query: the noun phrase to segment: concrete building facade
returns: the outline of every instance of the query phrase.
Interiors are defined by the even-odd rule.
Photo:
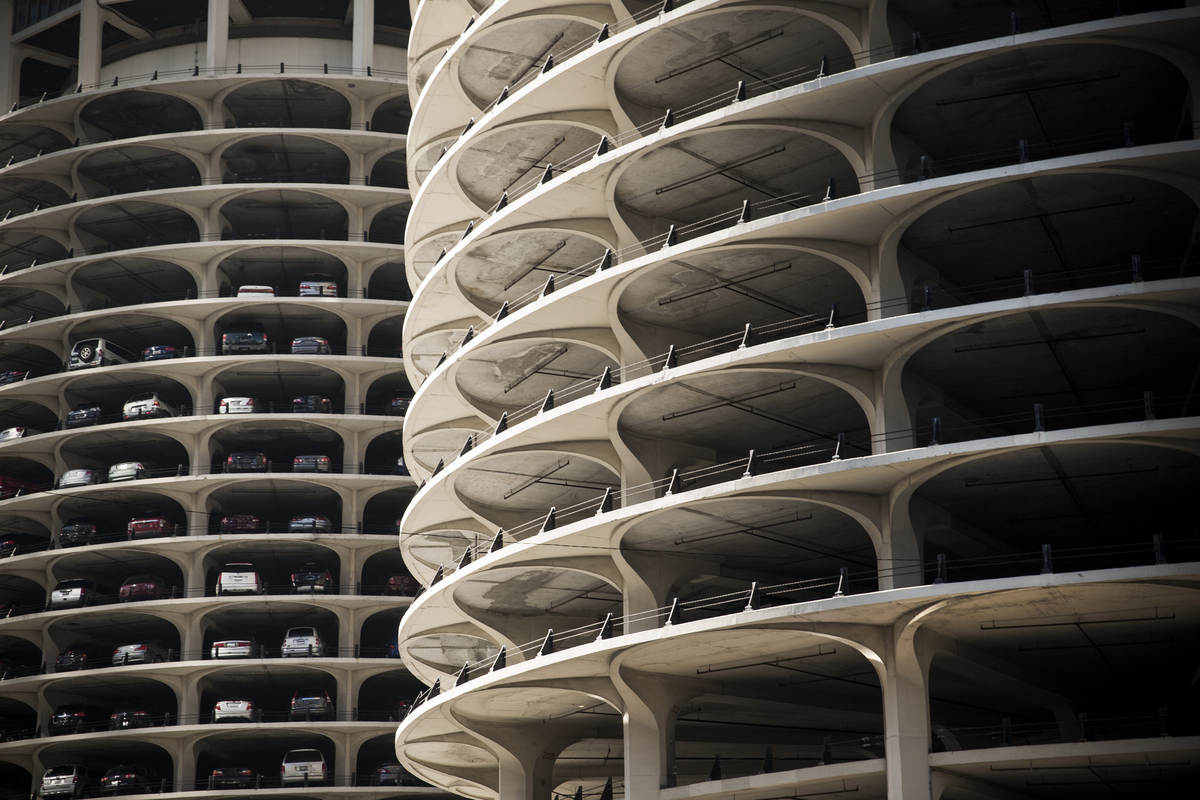
[[[430,788],[379,784],[376,767],[395,760],[392,740],[400,705],[422,687],[395,657],[395,630],[414,593],[396,546],[396,522],[416,487],[401,463],[401,419],[411,391],[402,370],[401,332],[408,299],[402,243],[409,203],[404,143],[410,112],[405,71],[409,13],[403,4],[370,0],[0,0],[0,431],[0,725],[0,795],[29,798],[50,768],[77,763],[99,775],[120,764],[143,764],[155,775],[150,789],[220,797],[230,791],[208,780],[218,767],[246,767],[251,787],[323,797],[438,795]],[[279,785],[285,751],[320,749],[329,769],[326,783]],[[97,602],[76,609],[52,600],[53,589],[72,579],[95,585]],[[117,589],[136,575],[154,575],[164,596],[142,602],[118,602]],[[223,572],[258,573],[257,593],[217,595],[217,580]],[[283,636],[294,628],[314,629],[322,643],[282,659]],[[308,691],[329,695],[333,714],[293,712],[293,698]],[[93,367],[71,369],[71,356],[98,339],[110,357]],[[155,726],[110,730],[110,711],[142,710]],[[214,713],[219,700],[252,699],[251,724]],[[148,394],[166,414],[128,419],[126,402]],[[145,663],[115,665],[110,654],[124,645],[147,645]],[[57,711],[84,705],[80,726],[50,730]],[[245,658],[218,658],[217,641],[247,641]],[[157,520],[145,533],[127,527],[137,519]],[[252,346],[236,352],[230,343],[242,334]]]
[[[1199,624],[1197,526],[1198,267],[1200,12],[1195,3],[732,2],[561,2],[426,0],[412,5],[408,176],[414,199],[405,234],[406,270],[415,295],[404,323],[405,368],[416,393],[405,423],[405,460],[421,484],[401,521],[401,553],[427,589],[400,622],[400,657],[428,687],[396,732],[396,753],[413,773],[466,797],[523,800],[576,797],[684,800],[1165,797],[1189,793],[1200,771],[1195,645]]]

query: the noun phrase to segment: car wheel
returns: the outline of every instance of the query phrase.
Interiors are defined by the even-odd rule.
[[[153,659],[153,663],[163,663],[165,660],[163,656],[159,655],[160,656],[155,656]]]

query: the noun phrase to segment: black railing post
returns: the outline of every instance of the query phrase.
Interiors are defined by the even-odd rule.
[[[1023,273],[1024,283],[1024,296],[1030,296],[1035,295],[1032,270],[1025,269]]]
[[[1149,421],[1156,420],[1155,410],[1154,395],[1153,390],[1147,390],[1143,392],[1144,410],[1144,420]]]
[[[1034,432],[1045,432],[1044,408],[1042,403],[1034,403]]]
[[[1051,545],[1047,543],[1042,545],[1042,561],[1041,574],[1053,574],[1052,554]]]
[[[946,566],[946,556],[943,552],[937,555],[937,574],[933,582],[935,584],[945,584],[947,581]]]
[[[1165,554],[1163,539],[1161,534],[1154,534],[1152,539],[1156,565],[1163,565],[1168,563]]]
[[[1141,259],[1140,255],[1135,254],[1131,256],[1132,276],[1132,282],[1139,283],[1143,281],[1141,269]]]
[[[1012,732],[1011,717],[1003,717],[1001,721],[1002,723],[1002,744],[1005,746],[1011,746],[1012,742]]]

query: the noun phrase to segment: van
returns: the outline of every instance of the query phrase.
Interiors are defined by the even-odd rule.
[[[107,366],[115,364],[128,363],[127,359],[120,354],[111,343],[102,338],[80,340],[73,346],[68,365],[68,371],[87,368]]]
[[[221,349],[222,355],[230,355],[248,353],[265,353],[269,351],[268,337],[262,324],[257,322],[239,322],[230,324],[221,338]]]
[[[320,783],[325,782],[327,771],[327,764],[321,752],[315,749],[299,749],[289,751],[285,754],[280,770],[280,781],[282,785]]]

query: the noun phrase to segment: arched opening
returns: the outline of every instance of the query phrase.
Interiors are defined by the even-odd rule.
[[[270,190],[255,192],[234,198],[222,206],[222,239],[260,238],[289,239],[323,239],[346,240],[349,219],[345,208],[340,203],[317,194],[295,190]]]
[[[345,263],[334,255],[310,248],[283,246],[274,246],[241,250],[221,261],[218,271],[222,294],[235,295],[240,286],[248,284],[273,286],[276,296],[300,296],[302,282],[309,279],[335,283],[337,296],[346,296],[348,271]]]
[[[81,120],[92,135],[103,134],[115,139],[201,129],[204,121],[194,106],[180,98],[143,90],[130,92],[123,92],[99,97],[89,103],[80,113]]]
[[[310,659],[349,657],[354,654],[338,650],[339,622],[334,612],[312,604],[281,599],[265,599],[260,602],[244,602],[232,604],[238,608],[219,608],[205,615],[204,651],[200,657],[220,661],[240,657],[281,658],[289,662]],[[232,640],[254,642],[251,656],[228,656],[223,648],[214,648],[214,643]],[[224,548],[227,560],[234,557],[239,564],[255,556]],[[220,566],[210,570],[214,581]],[[292,639],[304,639],[299,645]]]
[[[402,135],[406,135],[411,117],[411,108],[407,96],[399,96],[387,100],[377,108],[372,117],[371,124],[371,131]]]
[[[538,182],[548,165],[559,164],[585,153],[591,153],[597,148],[601,135],[593,130],[569,124],[548,122],[505,127],[493,133],[472,138],[456,161],[457,186],[482,210],[494,207],[505,191],[527,190]]]
[[[6,164],[10,159],[21,160],[35,156],[39,153],[51,153],[71,146],[71,141],[62,133],[35,123],[14,122],[6,122],[0,137],[0,157]]]
[[[290,414],[294,413],[339,414],[344,412],[344,381],[338,372],[298,360],[280,360],[270,361],[265,359],[254,363],[241,363],[222,372],[214,379],[214,399],[218,407],[222,399],[230,397],[253,397],[257,402],[257,413]]]
[[[550,277],[572,272],[590,263],[598,264],[606,249],[605,243],[561,229],[547,230],[523,230],[518,233],[489,237],[472,248],[460,258],[455,266],[455,278],[460,288],[475,301],[476,305],[488,314],[494,315],[505,301],[525,300],[540,292]]]
[[[51,489],[54,478],[50,469],[38,462],[18,455],[6,453],[0,456],[0,498],[6,499],[33,492]]]
[[[340,497],[332,489],[292,477],[262,478],[246,475],[213,492],[208,501],[208,533],[213,534],[248,534],[253,533],[284,534],[296,537],[317,536],[341,533],[342,509]]]
[[[370,185],[377,186],[404,189],[408,189],[406,152],[402,150],[387,154],[378,160],[372,168],[370,175]]]
[[[32,177],[16,175],[0,178],[0,216],[6,218],[11,215],[19,215],[39,209],[63,204],[70,201],[70,197],[66,191],[51,182]]]
[[[347,776],[334,776],[334,744],[327,738],[319,734],[298,730],[267,737],[256,731],[231,731],[208,737],[197,744],[196,789],[201,791],[235,784],[217,780],[214,770],[232,768],[237,770],[248,769],[251,774],[244,788],[253,789],[303,788],[306,781],[291,770],[287,776],[287,783],[283,783],[281,765],[289,752],[300,750],[319,750],[327,768],[324,780],[314,774],[307,782],[311,787],[334,783],[339,777],[344,782]],[[332,697],[333,690],[325,689]]]
[[[281,79],[256,83],[241,87],[230,93],[224,101],[227,120],[232,117],[232,127],[350,128],[350,104],[346,98],[331,88],[307,81],[292,79]]]
[[[127,672],[138,670],[141,666],[185,660],[196,656],[181,652],[179,632],[172,623],[156,615],[150,606],[139,608],[135,605],[105,605],[72,613],[50,625],[48,631],[60,653],[75,649],[95,648],[101,658],[95,667],[106,667]],[[96,567],[93,559],[80,561],[72,568],[59,570],[60,579],[79,577],[108,582],[101,587],[112,586],[107,571]],[[63,696],[70,694],[71,681],[56,681],[47,689],[47,697],[58,703],[72,702]],[[108,672],[102,677],[93,677],[90,670],[81,674],[77,681],[93,684],[106,684],[117,674]],[[107,715],[97,721],[100,729],[108,729],[109,720]],[[120,680],[135,680],[134,676],[119,675]]]
[[[419,692],[424,690],[424,685],[405,670],[398,669],[369,677],[360,687],[357,702],[360,720],[373,721],[399,722],[402,717]],[[392,742],[394,756],[394,741],[389,737]]]
[[[399,624],[409,604],[405,603],[373,614],[364,621],[359,632],[360,654],[365,658],[382,658],[399,659],[397,635]]]
[[[0,574],[0,606],[6,616],[14,616],[43,610],[46,600],[46,588],[27,577],[11,574]],[[39,661],[37,648],[25,640],[14,637],[6,637],[12,645],[12,650],[5,649],[6,657],[11,651],[12,655],[7,664],[10,677],[16,677],[30,667],[37,665]],[[6,530],[3,542],[12,541]],[[13,555],[20,555],[19,545]],[[0,666],[1,671],[6,666]]]
[[[548,341],[527,340],[504,343],[485,348],[477,358],[464,362],[456,373],[457,385],[461,392],[481,409],[498,418],[503,410],[510,414],[533,403],[541,403],[550,389],[554,389],[557,401],[562,399],[562,393],[570,387],[581,385],[600,376],[606,367],[616,372],[619,366],[607,354],[585,344],[568,340]]]
[[[196,298],[198,293],[195,277],[187,270],[176,264],[158,259],[122,256],[118,258],[105,258],[88,263],[72,274],[73,288],[82,301],[82,311],[93,311],[118,306],[152,302],[166,302]]]
[[[412,295],[408,286],[404,263],[400,261],[391,261],[377,267],[371,274],[368,290],[368,297],[375,299],[405,301],[412,299]]]
[[[58,547],[72,547],[109,542],[181,536],[200,532],[202,520],[194,518],[175,500],[151,491],[138,489],[136,482],[123,488],[114,485],[64,498],[57,508],[57,514],[64,526],[59,532]],[[145,525],[137,526],[131,536],[129,523],[141,520],[151,521],[160,519],[165,521],[162,526]],[[92,577],[104,584],[109,584],[107,569],[103,573]],[[66,526],[84,526],[72,531],[65,531]],[[112,595],[116,593],[116,587],[110,587]]]
[[[82,242],[92,253],[199,241],[199,229],[195,220],[184,211],[157,203],[135,200],[112,200],[86,209],[76,220],[75,227]]]
[[[414,596],[420,585],[411,577],[398,548],[391,548],[372,555],[363,563],[361,575],[364,594],[401,598]]]
[[[67,248],[53,238],[28,231],[5,230],[0,232],[0,263],[9,265],[10,269],[35,265],[39,263],[58,261],[68,257]]]
[[[86,157],[79,165],[78,171],[87,194],[93,197],[200,185],[200,173],[194,162],[182,154],[158,147],[127,145],[101,150]]]
[[[370,224],[369,241],[402,245],[404,241],[404,230],[412,203],[407,201],[390,205],[375,215]]]
[[[46,550],[51,546],[51,533],[42,523],[30,518],[13,515],[1,515],[0,523],[0,558],[8,558]],[[23,579],[17,579],[14,600],[8,602],[11,608],[14,601],[20,606],[30,602],[40,603],[44,595],[43,589],[35,584],[27,585]],[[4,583],[0,581],[0,589],[7,590]]]
[[[203,724],[217,724],[274,723],[303,721],[303,713],[298,714],[298,719],[292,719],[291,702],[297,691],[307,688],[319,688],[328,692],[331,698],[336,698],[336,681],[327,673],[290,660],[276,660],[267,668],[247,669],[232,662],[226,667],[208,674],[198,682],[200,713],[198,723]],[[230,700],[249,700],[249,707],[224,702]],[[278,768],[277,764],[273,770],[263,773],[264,777],[277,777]],[[207,772],[198,772],[198,777],[207,778]],[[238,733],[221,733],[221,738]],[[237,764],[235,760],[221,766]]]
[[[597,35],[599,25],[566,18],[545,16],[493,27],[490,31],[475,38],[467,48],[458,64],[458,80],[469,99],[482,109],[497,98],[504,87],[512,85],[527,75],[541,68],[546,54],[556,51],[560,52]]]
[[[214,433],[210,441],[212,471],[234,474],[245,467],[227,462],[232,453],[259,453],[266,457],[266,471],[272,473],[291,473],[299,475],[317,471],[335,473],[356,471],[356,465],[344,465],[344,441],[336,431],[328,427],[308,422],[292,422],[276,418],[228,424]],[[304,456],[324,456],[328,461],[320,462],[314,467]]]
[[[82,373],[68,384],[64,391],[64,398],[72,410],[99,406],[99,417],[68,416],[66,421],[71,429],[79,429],[85,432],[93,424],[125,423],[157,418],[138,413],[138,409],[145,409],[145,405],[129,405],[149,399],[144,395],[156,395],[161,402],[159,411],[165,411],[167,416],[187,416],[195,411],[193,398],[186,387],[162,373],[136,370],[122,370],[119,375],[105,374],[103,370]],[[134,430],[121,433],[114,432],[106,435],[111,442],[136,441],[142,434]],[[185,451],[181,449],[170,449],[171,465],[188,463]],[[157,441],[153,449],[164,457],[169,454],[161,449],[167,446],[166,442]],[[157,343],[180,342],[176,337],[159,339]],[[165,323],[164,327],[177,327],[172,323]],[[132,353],[140,353],[142,349],[138,347]],[[186,345],[180,343],[179,352]]]
[[[363,515],[363,534],[393,537],[398,530],[397,526],[415,491],[415,487],[405,480],[401,485],[372,497],[365,507]]]
[[[285,182],[346,184],[349,180],[349,158],[342,149],[321,139],[287,134],[272,134],[239,141],[224,151],[221,158],[222,180],[227,183],[252,182]]]
[[[73,70],[67,67],[30,57],[25,57],[20,62],[19,93],[22,102],[60,96],[70,90]]]

